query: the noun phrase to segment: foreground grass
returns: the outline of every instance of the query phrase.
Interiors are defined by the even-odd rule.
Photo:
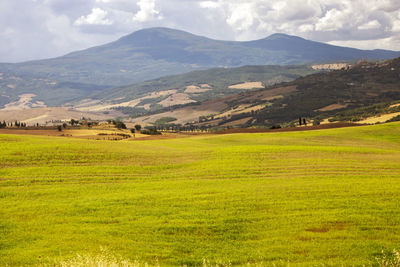
[[[0,265],[33,265],[71,260],[78,254],[96,254],[101,246],[130,262],[145,262],[164,265],[202,265],[203,261],[239,265],[262,262],[268,264],[288,262],[292,265],[373,265],[382,250],[390,251],[400,245],[400,182],[400,123],[382,125],[308,132],[222,135],[218,136],[199,136],[181,139],[135,142],[124,141],[118,142],[82,140],[64,138],[0,135]]]

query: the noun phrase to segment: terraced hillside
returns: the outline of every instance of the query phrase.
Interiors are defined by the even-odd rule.
[[[305,132],[216,135],[204,135],[166,140],[138,141],[95,141],[44,136],[0,135],[0,265],[12,266],[48,264],[52,266],[74,260],[86,261],[76,255],[100,255],[104,249],[111,255],[119,255],[121,260],[162,265],[202,265],[203,261],[211,263],[239,265],[253,264],[302,265],[362,266],[376,263],[376,258],[399,246],[400,216],[400,186],[398,182],[400,175],[400,123]]]

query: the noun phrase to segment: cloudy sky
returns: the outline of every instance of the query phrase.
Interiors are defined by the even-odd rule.
[[[215,39],[230,40],[249,40],[262,38],[277,32],[295,35],[309,39],[339,45],[368,49],[382,48],[400,51],[400,0],[222,0],[0,0],[0,62],[14,62],[59,56],[69,52],[113,41],[122,36],[143,28],[160,26],[180,29]]]

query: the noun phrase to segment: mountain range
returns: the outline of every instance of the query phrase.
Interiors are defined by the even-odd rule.
[[[111,43],[68,54],[57,58],[17,63],[0,63],[0,108],[15,103],[31,107],[58,106],[68,103],[76,103],[84,99],[93,98],[99,101],[105,100],[115,102],[115,98],[120,98],[119,102],[133,100],[138,97],[143,97],[143,93],[155,92],[161,90],[177,89],[196,84],[202,79],[205,83],[215,81],[218,85],[213,84],[213,89],[221,85],[225,88],[234,83],[247,82],[255,79],[262,82],[264,86],[294,79],[315,72],[305,65],[294,71],[290,69],[292,64],[308,64],[315,62],[355,61],[361,59],[385,59],[397,57],[398,52],[385,50],[361,50],[352,48],[340,47],[308,40],[299,37],[282,34],[275,34],[260,40],[241,42],[215,40],[181,31],[167,28],[150,28],[135,32]],[[194,101],[202,101],[208,98],[219,97],[226,93],[231,94],[232,90],[218,91],[218,94],[211,90],[204,94],[193,94]],[[236,68],[248,65],[281,65],[278,69],[270,67]],[[211,68],[219,68],[203,72],[193,72],[187,76],[166,76]],[[230,77],[222,82],[212,73],[226,74]],[[264,73],[256,77],[250,75],[252,71]],[[238,69],[223,73],[224,69],[233,67]],[[205,75],[213,78],[205,80]]]
[[[307,40],[299,37],[282,34],[275,34],[263,39],[245,42],[221,41],[195,35],[182,31],[165,28],[150,28],[135,32],[111,43],[68,54],[57,58],[12,64],[0,64],[0,70],[9,70],[19,74],[26,74],[63,81],[114,86],[126,85],[167,75],[214,67],[236,67],[246,65],[275,65],[302,64],[310,62],[367,59],[387,59],[396,57],[398,52],[382,50],[362,50],[335,46]]]

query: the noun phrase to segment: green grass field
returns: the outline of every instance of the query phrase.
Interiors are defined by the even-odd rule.
[[[153,264],[159,262],[162,266],[179,265],[202,265],[204,260],[214,263],[241,265],[252,263],[269,265],[280,264],[295,266],[326,265],[374,265],[382,250],[389,251],[400,246],[400,122],[372,126],[301,132],[194,136],[180,139],[137,141],[93,141],[68,138],[8,135],[0,135],[0,265],[18,266],[50,264],[87,253],[95,255],[103,248],[130,261],[136,260]]]

